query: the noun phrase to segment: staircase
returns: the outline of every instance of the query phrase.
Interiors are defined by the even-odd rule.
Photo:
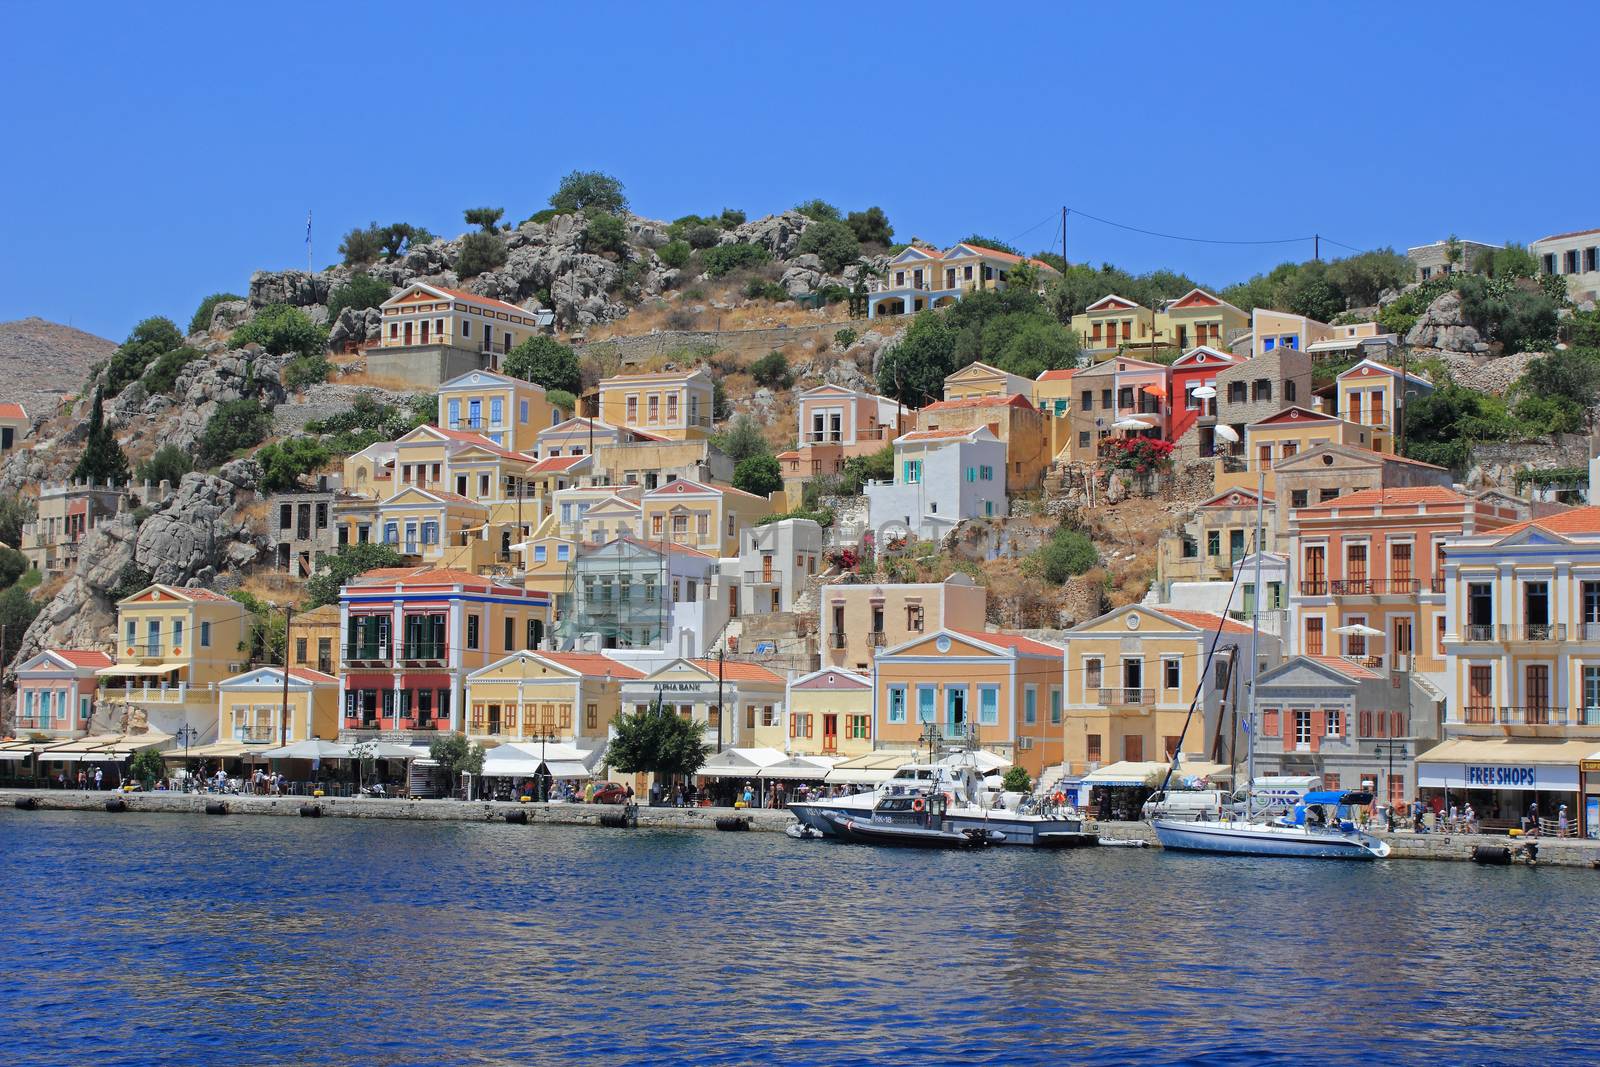
[[[1056,792],[1061,781],[1070,774],[1070,764],[1064,762],[1042,770],[1033,788],[1034,795],[1046,796]]]

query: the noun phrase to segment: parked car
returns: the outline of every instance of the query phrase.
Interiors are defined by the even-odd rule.
[[[625,786],[614,782],[607,782],[597,787],[593,794],[593,802],[600,804],[623,804],[627,799],[627,791]]]

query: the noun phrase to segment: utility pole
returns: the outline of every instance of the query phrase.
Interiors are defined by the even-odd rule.
[[[718,648],[718,706],[717,733],[717,752],[722,752],[722,726],[724,715],[724,672],[725,646]]]
[[[1320,261],[1320,235],[1314,235],[1314,259]]]
[[[1061,239],[1062,243],[1061,252],[1063,263],[1063,277],[1067,266],[1067,219],[1069,212],[1068,207],[1062,206]]]
[[[293,609],[291,604],[285,607],[285,638],[282,662],[282,697],[280,721],[280,745],[288,746],[289,724],[289,656]]]
[[[1407,369],[1408,355],[1408,346],[1401,344],[1401,378],[1396,396],[1396,434],[1395,455],[1404,456],[1404,412],[1409,381]]]

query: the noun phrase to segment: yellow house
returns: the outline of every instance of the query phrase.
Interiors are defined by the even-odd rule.
[[[525,452],[534,447],[539,432],[562,422],[562,413],[547,401],[545,389],[536,384],[489,370],[474,370],[458,376],[439,387],[437,424],[440,428],[479,434],[500,447]]]
[[[315,738],[331,740],[338,738],[340,689],[339,678],[306,668],[290,667],[287,688],[282,667],[264,667],[218,682],[217,736],[219,744],[237,744],[242,754],[252,749],[265,749]],[[288,711],[288,729],[284,729],[285,699]]]
[[[1157,346],[1160,342],[1156,332],[1155,313],[1135,301],[1113,293],[1096,300],[1072,318],[1070,328],[1078,335],[1081,348],[1098,361],[1108,357],[1121,349],[1146,349]]]
[[[602,380],[599,384],[599,416],[602,421],[612,426],[639,430],[668,439],[679,440],[709,436],[713,423],[714,380],[708,370],[702,367],[687,371],[624,374]]]
[[[1071,327],[1079,336],[1082,348],[1098,363],[1121,350],[1175,348],[1183,352],[1202,345],[1226,351],[1233,338],[1249,332],[1251,321],[1249,314],[1203,289],[1195,288],[1153,311],[1125,297],[1110,294],[1088,305],[1083,312],[1073,317]]]
[[[1238,699],[1230,684],[1233,670],[1247,670],[1250,627],[1210,613],[1130,605],[1091,620],[1067,632],[1065,754],[1068,774],[1081,775],[1113,762],[1159,762],[1170,758],[1183,735],[1184,758],[1208,759],[1225,695]],[[1199,686],[1200,710],[1184,737],[1184,723]],[[1276,639],[1263,634],[1266,660],[1276,659]],[[1216,652],[1206,670],[1207,655],[1215,638]]]
[[[483,505],[453,493],[437,490],[405,487],[377,506],[379,540],[404,555],[425,563],[441,565],[443,560],[460,556],[463,548],[470,548],[470,540],[481,539],[480,533],[488,517],[488,509]],[[462,569],[473,569],[462,564]]]
[[[539,333],[539,314],[500,300],[459,290],[417,282],[389,298],[379,307],[382,323],[379,344],[366,350],[369,374],[434,388],[473,370],[496,369],[511,348]]]
[[[1250,330],[1251,318],[1248,313],[1200,288],[1195,288],[1164,306],[1158,318],[1158,330],[1170,344],[1183,351],[1203,345],[1224,351],[1236,336]]]
[[[1030,400],[1031,387],[1028,392],[1004,395],[990,394],[935,402],[917,411],[917,429],[925,431],[987,427],[1005,446],[1005,481],[1007,494],[1023,493],[1038,488],[1054,458],[1051,429],[1055,419],[1042,413]]]
[[[1319,445],[1330,443],[1371,449],[1372,434],[1369,428],[1345,421],[1335,416],[1291,405],[1267,418],[1247,426],[1243,455],[1219,454],[1215,461],[1215,489],[1218,494],[1233,489],[1257,489],[1260,484],[1259,475],[1265,473],[1265,493],[1276,496],[1274,466]]]
[[[1391,367],[1372,359],[1365,359],[1340,374],[1337,379],[1338,411],[1347,422],[1370,428],[1373,451],[1394,452],[1394,434],[1397,423],[1397,406],[1432,392],[1435,387],[1428,378]],[[1405,398],[1401,399],[1403,381]]]
[[[666,541],[721,557],[737,556],[743,530],[775,512],[773,501],[729,486],[709,485],[680,479],[643,494],[642,502],[643,538],[648,541]]]
[[[342,485],[344,493],[370,500],[385,498],[393,492],[395,463],[398,452],[395,442],[378,442],[345,458],[342,465]]]
[[[878,744],[912,749],[922,743],[924,728],[934,724],[942,743],[976,742],[979,746],[1009,757],[1036,779],[1042,770],[1061,761],[1062,704],[1062,648],[1017,635],[943,628],[879,652],[873,663],[873,680],[877,710]]]
[[[944,381],[943,400],[948,401],[985,397],[997,397],[1004,398],[1019,394],[1028,397],[1032,396],[1034,382],[1028,378],[1010,373],[981,362],[975,362],[948,375]]]
[[[757,728],[753,744],[802,755],[858,756],[873,750],[873,685],[870,677],[838,668],[824,668],[790,681],[785,703],[786,713],[781,724]]]
[[[563,536],[555,516],[551,515],[544,518],[526,541],[514,547],[521,552],[525,584],[528,589],[549,593],[555,606],[555,619],[559,621],[563,606],[558,598],[568,587],[571,565],[577,554],[577,542],[575,538]]]
[[[302,668],[337,677],[340,670],[340,644],[339,611],[337,604],[329,604],[294,615],[290,637],[290,668]]]
[[[97,672],[105,681],[100,695],[101,703],[125,703],[153,711],[166,708],[185,715],[199,710],[206,721],[215,719],[216,705],[215,684],[242,672],[247,658],[253,614],[236,601],[213,591],[154,584],[118,602],[116,663]]]
[[[985,626],[986,589],[959,571],[936,583],[830,584],[821,590],[818,634],[823,667],[847,668],[863,674],[870,671],[872,658],[883,648],[896,646],[944,627],[978,631]]]
[[[469,709],[467,733],[470,738],[498,743],[542,740],[576,744],[589,749],[605,743],[610,725],[621,707],[621,684],[644,677],[642,672],[598,653],[519,651],[468,675],[465,699]]]

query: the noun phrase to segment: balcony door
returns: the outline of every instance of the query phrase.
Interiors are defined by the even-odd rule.
[[[1493,583],[1470,583],[1468,587],[1468,640],[1491,640],[1494,620],[1493,591]]]
[[[413,323],[408,321],[403,324],[403,344],[407,346],[411,346],[413,339]]]
[[[1309,595],[1321,595],[1326,592],[1325,546],[1309,546],[1305,549],[1304,560],[1305,575],[1303,592]]]
[[[824,753],[831,753],[837,751],[838,743],[838,713],[822,713],[822,745]]]
[[[1141,698],[1143,686],[1143,659],[1124,659],[1122,664],[1123,672],[1124,698],[1126,702],[1136,704],[1141,702]]]
[[[1524,585],[1524,621],[1526,628],[1526,637],[1531,640],[1547,640],[1550,623],[1549,587],[1547,582],[1539,581],[1535,582],[1529,581]]]

